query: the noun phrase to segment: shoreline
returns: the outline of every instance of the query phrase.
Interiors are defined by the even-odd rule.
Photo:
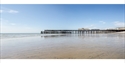
[[[44,37],[44,36],[58,36],[58,35],[79,35],[79,34],[39,34],[39,35],[35,35],[33,36],[31,35],[31,36],[12,36],[12,37],[4,37],[4,36],[1,36],[1,38],[0,39],[4,40],[4,39],[20,39],[21,38],[39,37],[40,36],[40,37]],[[125,34],[125,31],[122,32],[114,32],[113,34]],[[112,33],[110,33],[111,35]],[[98,33],[101,34],[101,33]],[[107,34],[107,33],[104,33]],[[102,34],[103,34],[103,33]],[[109,34],[109,33],[108,34]],[[86,34],[85,34],[86,35]],[[88,34],[87,35],[88,35]]]

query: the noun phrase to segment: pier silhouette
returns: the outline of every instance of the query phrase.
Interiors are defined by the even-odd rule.
[[[41,34],[88,34],[101,33],[109,33],[120,32],[125,31],[124,29],[122,30],[114,30],[116,29],[112,30],[101,30],[97,29],[94,29],[90,30],[47,30],[41,31]]]

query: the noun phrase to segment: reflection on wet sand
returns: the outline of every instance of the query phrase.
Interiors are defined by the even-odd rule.
[[[65,34],[61,35],[45,35],[40,37],[24,38],[17,39],[5,40],[2,41],[2,54],[1,58],[6,58],[21,59],[125,59],[125,52],[124,50],[125,46],[125,42],[124,38],[125,34]],[[45,39],[40,39],[43,38]]]
[[[69,36],[67,35],[47,35],[43,36],[40,36],[46,38],[51,38],[58,37]]]
[[[86,38],[85,37],[87,38],[92,37],[94,38],[95,36],[96,38],[101,37],[107,37],[105,38],[110,37],[119,37],[124,38],[125,36],[125,34],[65,34],[61,35],[49,35],[41,36],[42,39],[43,37],[46,38],[52,38],[65,37],[80,37],[78,38],[82,37]]]
[[[83,34],[82,35],[78,35],[78,37],[88,37],[86,38],[90,37],[94,37],[92,38],[97,37],[95,38],[102,37],[117,37],[124,38],[125,36],[125,34],[85,34],[87,35]]]

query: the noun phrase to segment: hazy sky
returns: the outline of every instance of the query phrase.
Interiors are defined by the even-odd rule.
[[[97,4],[99,5],[93,4],[94,5],[86,4],[88,5],[82,4],[83,5],[77,4],[72,5],[64,4],[49,5],[37,4],[19,4],[21,5],[17,4],[13,5],[12,4],[8,5],[6,4],[2,5],[1,6],[0,12],[1,16],[1,27],[2,33],[40,33],[41,30],[48,29],[71,29],[86,28],[97,29],[97,28],[101,29],[110,28],[121,27],[125,25],[125,17],[124,19],[125,11],[125,5],[123,4],[118,5],[109,4],[111,5],[106,4],[102,5],[103,4]]]

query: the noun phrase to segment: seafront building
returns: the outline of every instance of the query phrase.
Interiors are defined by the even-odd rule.
[[[115,29],[120,30],[125,30],[125,27],[118,27]]]
[[[77,30],[91,30],[88,28],[80,28]]]
[[[112,28],[106,30],[125,30],[125,27],[118,27],[116,28]]]

